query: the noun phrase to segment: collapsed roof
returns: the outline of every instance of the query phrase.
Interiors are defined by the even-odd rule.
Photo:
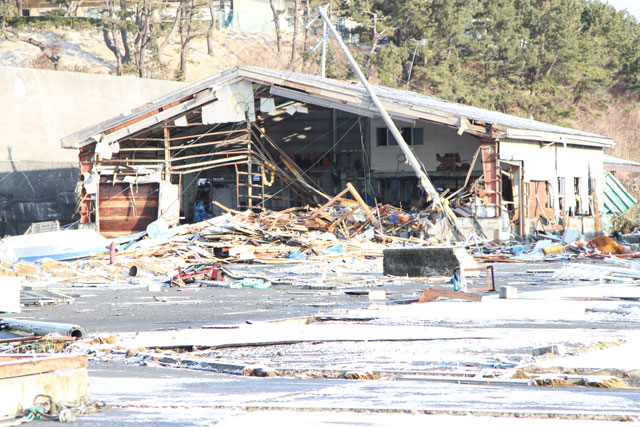
[[[234,83],[246,81],[268,87],[268,95],[279,96],[324,107],[332,108],[370,117],[377,115],[377,110],[361,84],[334,80],[315,76],[255,67],[234,67],[194,83],[186,87],[168,94],[134,110],[81,130],[61,139],[62,148],[77,148],[96,142],[110,143],[165,120],[179,116],[191,110],[216,101],[225,88]],[[452,102],[408,91],[379,86],[374,86],[376,93],[393,118],[401,120],[423,120],[455,128],[461,133],[466,132],[480,137],[516,139],[609,148],[614,146],[613,140],[609,137]]]

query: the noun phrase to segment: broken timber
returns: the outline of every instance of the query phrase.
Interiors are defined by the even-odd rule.
[[[439,297],[442,297],[454,299],[461,299],[471,301],[482,301],[482,295],[457,291],[447,290],[432,286],[424,290],[423,291],[418,302],[419,303],[431,302]]]

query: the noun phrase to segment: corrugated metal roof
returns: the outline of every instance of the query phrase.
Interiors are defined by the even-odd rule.
[[[519,129],[601,138],[608,137],[528,119],[457,103],[451,102],[433,97],[403,90],[373,85],[378,96],[382,99],[388,100],[411,107],[419,106],[467,118],[501,125]],[[282,79],[303,81],[332,86],[347,91],[357,90],[365,95],[366,91],[360,82],[351,83],[314,76],[248,66],[241,68],[269,75]]]
[[[640,163],[638,162],[633,161],[605,154],[603,156],[603,162],[605,163],[616,164],[625,165],[636,166],[640,166]]]
[[[122,125],[135,119],[146,115],[158,109],[200,92],[209,88],[216,87],[223,84],[229,83],[238,78],[238,68],[230,68],[216,75],[201,80],[185,87],[172,92],[140,107],[107,120],[92,126],[84,128],[76,132],[61,139],[61,144],[63,148],[76,148],[85,143],[95,135]]]
[[[81,130],[62,139],[62,147],[70,148],[85,144],[95,135],[126,123],[160,108],[206,89],[226,84],[237,79],[244,78],[241,71],[246,71],[259,76],[262,83],[289,86],[297,90],[307,88],[324,88],[322,96],[329,99],[340,94],[351,94],[365,100],[369,97],[360,82],[352,83],[314,76],[255,67],[236,67],[207,78],[158,99],[130,113],[118,116],[99,124]],[[608,147],[613,145],[613,140],[607,137],[570,128],[563,127],[448,101],[408,91],[379,86],[374,86],[379,97],[385,102],[405,107],[409,110],[424,109],[440,113],[450,118],[457,117],[499,125],[509,129],[536,132],[543,132],[547,135],[529,135],[527,139],[537,139],[545,141],[550,134],[570,137],[571,143]],[[561,137],[555,141],[563,141]],[[371,104],[371,109],[376,108]]]
[[[607,172],[605,173],[604,188],[604,200],[603,202],[605,215],[617,215],[631,209],[638,202],[631,194],[613,174]]]

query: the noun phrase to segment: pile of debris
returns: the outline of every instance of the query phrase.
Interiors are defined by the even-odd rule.
[[[308,259],[322,259],[340,256],[382,256],[382,250],[390,243],[417,246],[426,246],[440,243],[444,240],[441,235],[427,237],[434,226],[430,213],[424,212],[409,213],[389,205],[369,207],[350,183],[347,188],[324,205],[316,209],[308,207],[296,207],[277,212],[264,211],[256,213],[249,210],[241,212],[226,208],[225,214],[195,224],[180,226],[136,242],[128,242],[121,247],[121,253],[136,257],[143,256],[165,257],[176,256],[190,263],[200,263],[205,261],[277,263]],[[342,198],[347,192],[351,193],[355,200]]]

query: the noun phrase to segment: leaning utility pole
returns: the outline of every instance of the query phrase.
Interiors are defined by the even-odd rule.
[[[408,163],[414,171],[419,181],[421,187],[427,195],[427,200],[432,199],[437,207],[441,210],[454,232],[456,238],[462,239],[463,237],[455,224],[455,215],[448,206],[444,205],[439,194],[429,179],[421,164],[416,157],[404,139],[401,133],[389,115],[379,99],[373,88],[369,83],[345,44],[342,38],[329,19],[326,13],[327,6],[318,8],[320,15],[324,22],[325,26],[329,29],[347,58],[351,65],[370,97],[388,128],[397,142]]]

